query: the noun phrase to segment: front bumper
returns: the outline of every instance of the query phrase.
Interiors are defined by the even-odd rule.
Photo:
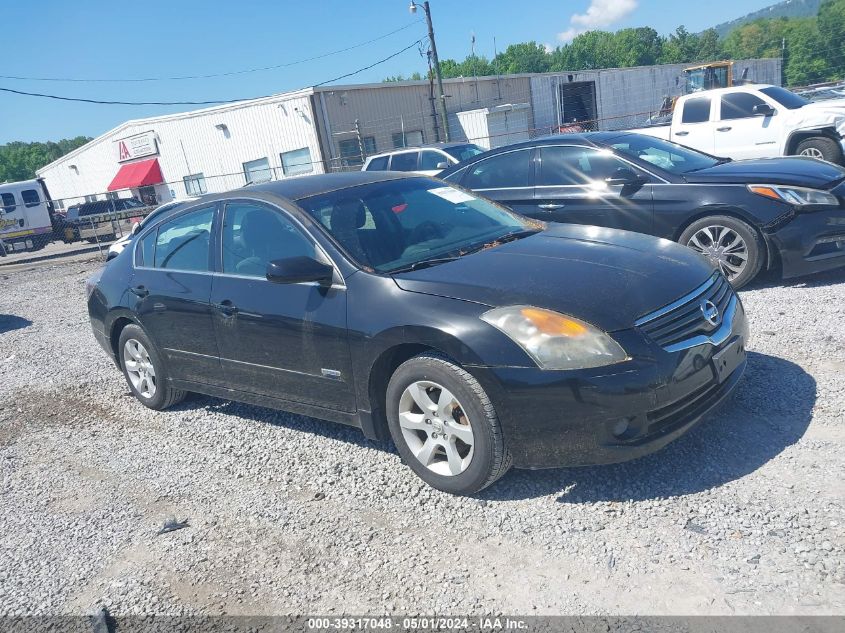
[[[793,220],[778,230],[766,236],[769,244],[777,250],[781,261],[783,278],[790,278],[825,271],[845,266],[845,208],[796,214]]]
[[[596,465],[626,461],[657,451],[689,430],[730,393],[739,381],[746,365],[744,345],[748,332],[742,304],[738,301],[728,338],[717,345],[708,342],[675,352],[668,352],[653,343],[637,329],[613,334],[633,359],[613,366],[581,371],[546,371],[535,368],[474,368],[470,369],[490,396],[502,423],[516,467],[531,468]],[[715,364],[726,354],[737,354],[731,373],[720,373]],[[628,429],[617,435],[622,420]]]

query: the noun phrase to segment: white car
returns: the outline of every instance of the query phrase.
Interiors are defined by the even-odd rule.
[[[134,224],[130,232],[118,240],[111,244],[108,250],[106,261],[109,261],[115,258],[124,250],[141,228],[148,222],[156,217],[161,213],[173,208],[188,201],[196,200],[198,198],[193,197],[172,201],[161,205],[155,209],[140,221]]]
[[[409,148],[404,148],[369,156],[362,167],[362,171],[392,171],[415,172],[422,175],[435,176],[445,169],[486,151],[473,143],[461,142],[441,143]]]
[[[845,99],[838,99],[812,102],[784,88],[771,85],[745,85],[737,87],[702,91],[681,97],[675,105],[670,125],[636,129],[630,131],[672,141],[709,154],[736,159],[750,159],[800,155],[842,164],[845,147]]]

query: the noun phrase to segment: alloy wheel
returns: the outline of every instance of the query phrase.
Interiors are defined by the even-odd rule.
[[[399,401],[399,422],[404,440],[416,459],[434,473],[444,476],[458,476],[468,468],[473,456],[474,437],[471,423],[459,401],[447,388],[430,381],[416,381],[406,388]]]
[[[154,367],[147,349],[140,341],[131,338],[126,341],[123,351],[123,359],[127,374],[132,385],[141,396],[148,399],[153,398],[156,392],[156,376]]]
[[[717,265],[728,280],[732,280],[742,274],[748,262],[749,252],[745,240],[734,230],[725,226],[715,225],[701,228],[692,235],[686,245],[691,248],[706,255],[713,263]]]
[[[819,159],[824,159],[824,155],[818,148],[814,147],[809,147],[800,152],[800,155],[814,158]]]

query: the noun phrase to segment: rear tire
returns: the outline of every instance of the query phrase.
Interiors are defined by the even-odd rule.
[[[393,374],[387,388],[386,401],[389,431],[403,460],[417,475],[432,487],[455,495],[468,495],[476,493],[495,482],[510,469],[511,459],[499,421],[490,399],[474,377],[449,359],[436,354],[426,353],[406,361]]]
[[[841,164],[842,160],[842,149],[836,141],[827,137],[819,136],[806,139],[800,142],[796,148],[796,155],[805,156],[820,159],[834,163]]]
[[[765,246],[762,238],[756,230],[745,222],[731,216],[714,215],[705,217],[695,221],[684,230],[678,241],[682,244],[707,256],[725,275],[736,290],[752,280],[760,271],[764,263]]]
[[[163,362],[155,347],[141,327],[130,323],[121,332],[118,345],[118,353],[121,368],[131,392],[143,405],[155,410],[164,410],[182,401],[188,392],[172,388]]]

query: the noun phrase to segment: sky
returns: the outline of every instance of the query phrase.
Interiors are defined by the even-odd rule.
[[[198,101],[249,98],[306,87],[361,69],[400,51],[426,34],[422,11],[410,15],[407,0],[237,0],[145,0],[141,2],[116,2],[112,0],[2,0],[4,25],[0,45],[0,75],[39,78],[115,79],[206,75],[285,65],[274,69],[212,78],[133,82],[82,82],[20,80],[0,77],[0,88],[92,99],[134,101]],[[770,5],[776,0],[534,0],[430,0],[439,56],[461,60],[470,53],[473,33],[476,53],[493,58],[495,44],[500,52],[510,44],[533,40],[553,47],[586,30],[649,26],[666,35],[682,24],[693,33]],[[81,135],[98,136],[126,120],[192,109],[202,106],[125,106],[72,103],[0,92],[0,142],[56,140]],[[343,84],[377,82],[389,76],[425,71],[425,63],[414,46],[386,62],[338,82]],[[344,52],[301,63],[296,62],[352,47]]]

